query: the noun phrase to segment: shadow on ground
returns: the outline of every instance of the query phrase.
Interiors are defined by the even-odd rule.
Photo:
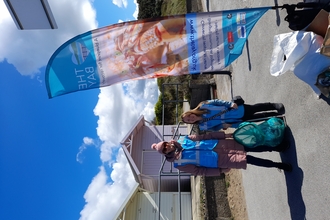
[[[301,190],[302,189],[303,181],[304,176],[303,171],[298,165],[297,158],[296,147],[293,135],[291,129],[287,126],[286,134],[290,141],[290,148],[286,151],[280,155],[283,162],[291,162],[293,169],[291,173],[285,173],[285,177],[287,188],[287,195],[288,203],[290,210],[291,220],[304,220],[306,215],[306,209]]]
[[[330,105],[330,98],[328,98],[322,94],[320,95],[320,99],[322,99],[324,101],[329,105]]]

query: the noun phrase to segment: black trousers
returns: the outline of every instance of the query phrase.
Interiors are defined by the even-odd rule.
[[[252,105],[244,104],[244,114],[242,120],[244,121],[249,120],[258,119],[266,117],[278,116],[279,114],[276,112],[264,112],[267,111],[277,110],[273,104],[274,103],[260,103]]]
[[[279,164],[282,164],[280,163],[274,162],[270,160],[266,159],[259,158],[249,155],[248,154],[246,158],[247,160],[247,164],[264,167],[271,168],[273,167],[278,168]],[[258,147],[252,148],[244,147],[245,151],[248,152],[262,152],[271,151],[279,151],[281,150],[277,147],[259,146]]]
[[[282,164],[280,163],[274,162],[270,160],[266,159],[259,158],[249,155],[248,154],[246,158],[247,160],[247,164],[249,164],[262,167],[273,168],[271,167],[279,168],[279,164]]]
[[[263,145],[252,148],[246,147],[244,145],[244,150],[247,152],[270,152],[274,151],[279,152],[281,151],[283,147],[282,144],[285,144],[284,141],[283,142],[275,147],[271,147]]]

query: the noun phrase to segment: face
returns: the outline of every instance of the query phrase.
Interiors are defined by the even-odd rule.
[[[167,154],[175,150],[176,149],[174,145],[167,142],[165,144],[164,142],[164,147],[162,152],[165,154]]]
[[[197,122],[198,120],[197,116],[194,114],[191,114],[187,115],[182,118],[183,122],[190,124],[193,124]]]

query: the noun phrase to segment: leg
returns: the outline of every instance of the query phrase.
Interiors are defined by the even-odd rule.
[[[284,112],[284,108],[283,104],[279,103],[257,103],[259,104],[250,105],[244,104],[244,113],[243,120],[247,120],[254,119],[256,118],[253,118],[256,113],[260,112],[276,110],[278,113],[279,114],[283,114]]]
[[[258,121],[258,120],[255,119],[260,119],[259,121],[261,121],[264,119],[262,118],[274,117],[282,115],[276,112],[263,112],[261,113],[257,113],[250,116],[249,119],[245,119],[247,120],[251,120]]]
[[[280,163],[274,162],[270,160],[263,159],[251,156],[252,155],[247,155],[247,163],[252,165],[264,167],[271,168],[278,168],[287,171],[291,171],[292,169],[292,168],[291,164],[285,163]]]
[[[262,146],[253,147],[255,148],[244,147],[244,150],[247,152],[265,152],[269,151],[270,152],[275,151],[278,149],[275,147],[268,147],[270,146],[260,145]]]
[[[244,148],[245,151],[248,152],[270,152],[274,151],[278,152],[282,152],[290,148],[290,142],[286,139],[284,138],[282,142],[278,145],[274,147],[267,146],[265,145],[261,145],[253,148],[245,147]]]

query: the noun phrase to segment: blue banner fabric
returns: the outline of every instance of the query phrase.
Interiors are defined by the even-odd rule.
[[[198,13],[141,20],[121,23],[101,28],[84,33],[69,40],[57,49],[51,57],[46,68],[46,86],[49,98],[51,98],[73,92],[112,85],[116,83],[132,80],[144,79],[217,71],[226,67],[241,55],[246,40],[257,21],[271,7],[243,9],[217,12]]]

